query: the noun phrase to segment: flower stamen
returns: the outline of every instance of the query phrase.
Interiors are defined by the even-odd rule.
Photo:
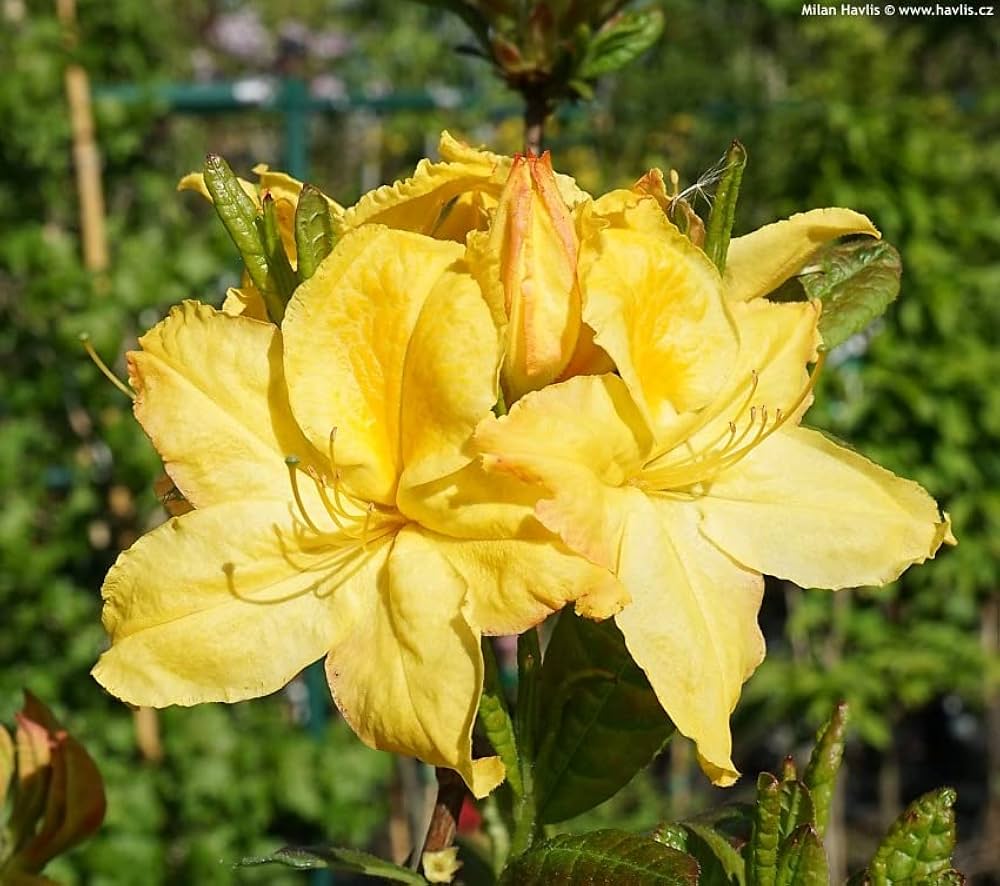
[[[398,511],[361,498],[344,486],[341,471],[335,462],[335,444],[337,429],[333,428],[329,434],[328,451],[331,462],[331,473],[329,477],[310,465],[302,467],[298,456],[291,455],[286,458],[293,498],[301,517],[302,528],[301,535],[311,534],[313,538],[300,537],[299,543],[301,547],[316,548],[330,547],[345,550],[369,549],[370,545],[387,535],[396,531],[406,521]],[[300,470],[312,480],[317,497],[333,526],[323,530],[307,510],[303,493],[297,475]]]
[[[685,437],[689,440],[723,412],[728,402],[727,398],[720,398],[717,402],[704,409],[698,414],[697,419],[691,426],[685,429]],[[752,369],[750,373],[750,385],[740,404],[735,411],[735,415],[742,415],[750,406],[759,386],[759,375],[756,369]],[[675,450],[675,445],[671,444],[660,450],[648,459],[646,465],[647,469],[654,467],[656,462],[670,455]],[[714,448],[726,437],[724,432],[705,446],[705,451]],[[731,439],[724,444],[725,448],[734,444],[732,438],[735,433],[735,423],[731,421],[727,424],[731,431]]]
[[[84,332],[79,335],[79,339],[84,349],[88,356],[106,378],[119,390],[131,399],[135,401],[136,393],[117,377],[98,354],[90,341],[90,337],[88,333]]]
[[[661,491],[673,491],[691,486],[708,479],[738,462],[783,426],[796,414],[813,390],[824,363],[825,355],[821,353],[805,385],[793,404],[787,410],[777,407],[770,415],[766,404],[750,405],[747,424],[739,433],[737,422],[732,420],[727,423],[728,437],[725,431],[698,451],[672,464],[656,467],[655,462],[664,457],[664,453],[649,461],[636,479],[643,488]],[[753,372],[750,398],[744,399],[743,410],[757,389],[757,373]]]
[[[291,487],[294,499],[298,507],[303,520],[315,533],[322,534],[322,532],[312,519],[309,514],[304,504],[298,484],[297,473],[299,468],[300,460],[297,456],[290,455],[285,458],[285,463],[288,470]]]

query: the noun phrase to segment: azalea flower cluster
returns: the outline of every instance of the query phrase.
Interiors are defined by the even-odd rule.
[[[505,157],[468,147],[443,134],[439,162],[422,161],[411,178],[372,191],[350,208],[327,203],[337,246],[293,293],[278,324],[252,282],[229,292],[222,310],[188,300],[144,336],[128,360],[136,413],[183,499],[174,517],[122,554],[104,582],[104,623],[113,643],[93,672],[106,689],[132,704],[156,706],[245,699],[276,691],[321,656],[337,707],[365,743],[458,770],[476,796],[484,796],[505,777],[499,757],[473,759],[471,737],[483,683],[482,636],[524,633],[567,604],[589,619],[614,619],[677,730],[695,741],[703,768],[718,785],[734,781],[729,720],[743,684],[765,655],[757,618],[766,574],[826,589],[886,583],[951,540],[948,522],[925,491],[801,424],[822,362],[818,303],[773,303],[765,297],[800,269],[819,246],[843,235],[880,236],[867,217],[842,208],[809,211],[731,241],[724,275],[669,219],[663,177],[654,171],[629,188],[593,198],[552,168],[548,155]],[[249,195],[274,200],[285,250],[296,265],[291,222],[301,183],[264,168]],[[181,186],[205,190],[197,174]]]

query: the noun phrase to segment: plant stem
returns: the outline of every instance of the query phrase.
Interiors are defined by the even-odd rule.
[[[533,153],[537,156],[541,154],[544,137],[545,123],[551,112],[552,108],[547,98],[538,91],[525,90],[523,94],[525,99],[524,124],[524,143],[526,152]]]
[[[421,856],[425,853],[438,851],[447,848],[452,844],[457,827],[458,820],[467,790],[464,782],[454,770],[438,767],[436,773],[438,784],[438,793]]]
[[[518,693],[515,723],[520,760],[522,794],[515,808],[515,829],[511,844],[511,854],[515,856],[524,852],[530,847],[537,834],[537,812],[533,776],[536,752],[536,740],[538,706],[537,691],[537,678],[541,660],[541,653],[537,631],[533,627],[519,636],[517,647],[518,671]]]

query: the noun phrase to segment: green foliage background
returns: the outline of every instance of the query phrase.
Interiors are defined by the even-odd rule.
[[[294,18],[316,31],[332,27],[349,39],[345,53],[332,60],[306,59],[305,74],[334,73],[351,93],[461,86],[468,100],[454,110],[318,120],[311,123],[313,179],[343,201],[411,166],[444,125],[506,152],[519,145],[515,100],[490,81],[486,65],[443,50],[466,40],[461,25],[427,9],[381,0],[225,4],[136,0],[80,0],[80,48],[68,51],[49,3],[6,2],[0,8],[0,451],[0,715],[8,723],[25,685],[49,702],[95,754],[109,784],[109,820],[99,836],[51,870],[52,876],[87,883],[230,882],[229,861],[285,842],[327,838],[362,847],[380,838],[392,761],[363,748],[336,719],[317,743],[288,695],[242,705],[166,711],[161,721],[167,758],[159,766],[139,761],[131,715],[86,676],[103,645],[98,587],[117,550],[163,517],[150,488],[159,466],[123,399],[82,355],[76,335],[84,329],[111,362],[173,303],[190,295],[217,301],[237,270],[225,235],[194,197],[174,194],[174,184],[211,147],[245,171],[258,159],[281,165],[280,128],[273,117],[256,113],[196,119],[168,114],[162,105],[96,102],[112,250],[111,270],[97,281],[81,269],[63,70],[73,55],[99,84],[189,79],[208,58],[217,75],[239,75],[273,67],[273,58],[242,60],[213,48],[204,31],[220,12],[256,10],[271,37]],[[947,778],[986,779],[984,705],[998,672],[979,647],[981,622],[997,592],[1000,555],[1000,303],[997,121],[1000,91],[995,82],[996,28],[972,19],[803,18],[800,3],[668,0],[666,38],[638,64],[600,86],[596,100],[564,111],[549,132],[556,164],[594,192],[629,182],[650,166],[673,166],[692,181],[739,135],[750,153],[736,233],[814,206],[843,205],[868,213],[904,256],[903,294],[883,322],[836,354],[810,418],[889,467],[926,485],[952,513],[960,546],[880,592],[805,593],[773,587],[764,615],[771,651],[737,713],[737,749],[752,766],[762,736],[787,723],[784,750],[809,733],[839,696],[850,699],[861,740],[894,759],[914,728],[913,715],[949,697],[953,744],[969,756],[963,771],[929,753],[906,798]],[[648,780],[595,815],[601,821],[649,822],[669,811]],[[972,789],[958,799],[968,839],[981,827],[987,796]]]

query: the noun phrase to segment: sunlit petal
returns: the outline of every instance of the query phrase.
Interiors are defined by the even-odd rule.
[[[668,427],[678,413],[703,407],[716,394],[730,373],[737,350],[737,335],[723,302],[721,280],[705,256],[671,225],[654,200],[623,191],[620,207],[608,198],[597,203],[582,243],[580,274],[584,297],[583,319],[594,329],[596,342],[608,353],[653,427]]]
[[[842,588],[863,585],[881,585],[898,577],[907,567],[932,557],[943,542],[952,540],[948,519],[941,516],[934,501],[919,484],[897,477],[852,450],[836,444],[818,432],[802,428],[787,428],[772,436],[714,482],[698,503],[704,515],[703,530],[720,548],[750,568],[791,580],[804,587]]]
[[[128,353],[130,380],[136,391],[135,413],[162,457],[167,470],[180,491],[195,507],[256,498],[287,498],[290,492],[285,457],[291,453],[310,464],[313,452],[292,417],[285,389],[282,362],[281,333],[273,325],[221,313],[206,305],[190,300],[174,308],[166,319],[140,338],[141,350]]]
[[[262,295],[250,281],[246,280],[240,288],[231,288],[227,289],[225,298],[221,309],[223,313],[233,316],[239,316],[264,322],[270,322],[267,308]]]
[[[105,580],[103,621],[113,644],[96,665],[93,675],[109,692],[130,703],[143,706],[190,705],[208,701],[234,701],[264,695],[281,688],[303,668],[324,655],[337,631],[354,625],[357,589],[372,586],[388,547],[383,544],[348,562],[334,550],[302,550],[287,503],[256,501],[200,509],[172,520],[148,534],[121,555]]]
[[[418,164],[413,176],[390,185],[384,185],[366,194],[337,221],[337,228],[343,232],[368,224],[381,224],[397,229],[438,236],[443,227],[451,201],[475,191],[483,191],[495,197],[499,195],[510,160],[491,153],[462,145],[445,134],[442,138],[442,162],[433,163],[425,159]],[[458,230],[453,224],[447,227],[447,232],[462,243],[467,232]],[[485,227],[487,220],[485,214],[476,220],[479,226]]]
[[[471,735],[482,685],[483,667],[479,635],[460,614],[467,585],[437,549],[418,529],[408,528],[398,534],[385,572],[380,574],[375,592],[366,596],[359,629],[341,633],[327,659],[327,676],[339,708],[359,737],[374,748],[418,756],[428,763],[457,769],[477,797],[485,796],[503,779],[504,769],[497,756],[472,760]]]
[[[335,460],[345,479],[363,498],[392,505],[402,464],[400,418],[404,371],[411,339],[427,298],[448,268],[464,253],[459,245],[371,224],[345,236],[312,277],[298,288],[287,309],[282,329],[285,340],[285,366],[292,409],[306,436],[321,451],[329,451],[332,431],[336,427]]]
[[[408,487],[433,481],[464,467],[475,457],[466,445],[478,421],[489,412],[497,398],[497,369],[500,357],[500,345],[497,330],[477,285],[467,271],[450,269],[443,272],[427,295],[412,331],[406,351],[398,403],[402,476],[400,480],[399,502],[406,501]]]
[[[879,238],[880,234],[869,219],[861,214],[848,209],[830,208],[811,210],[761,228],[745,236],[734,238],[730,243],[726,260],[725,279],[726,297],[733,301],[746,301],[767,295],[801,270],[811,255],[824,244],[839,237],[854,234],[862,234]]]
[[[763,593],[763,581],[759,573],[743,568],[711,545],[698,531],[698,513],[692,505],[663,498],[648,498],[635,489],[619,491],[626,516],[617,573],[633,601],[615,618],[631,654],[646,673],[660,701],[680,732],[695,741],[702,766],[715,783],[725,787],[739,777],[731,758],[729,718],[739,698],[742,685],[764,657],[764,642],[756,620]]]

